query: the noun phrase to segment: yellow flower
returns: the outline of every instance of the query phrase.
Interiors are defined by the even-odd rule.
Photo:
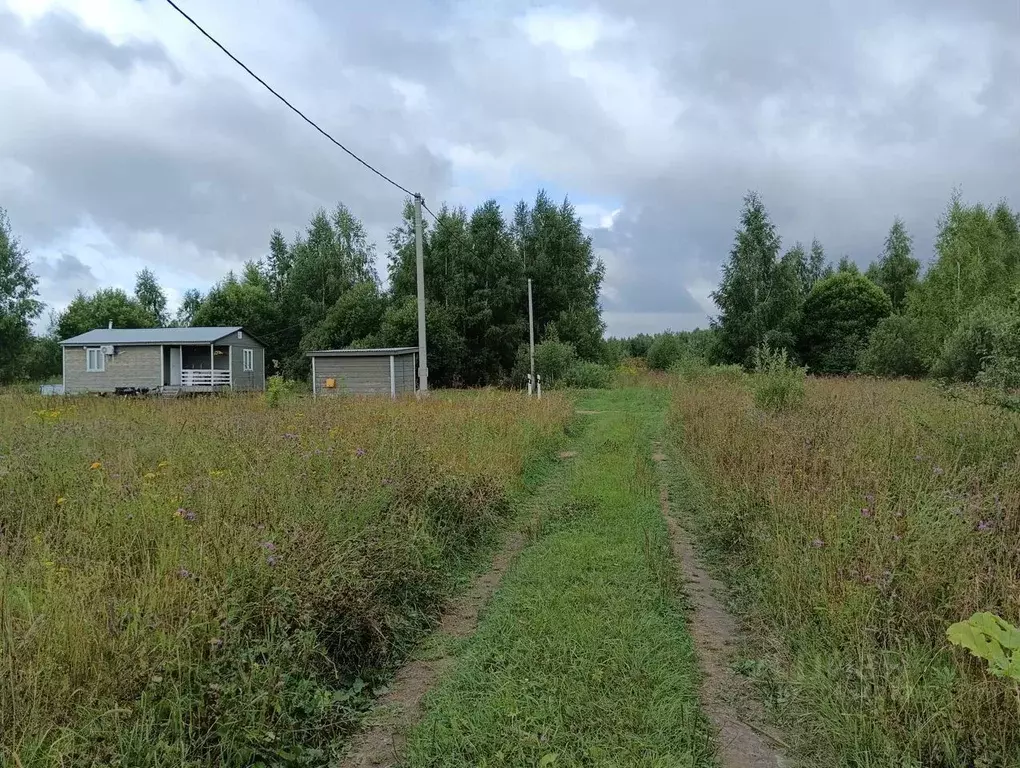
[[[90,470],[97,470],[101,468],[101,462],[97,461],[95,461],[89,466]]]
[[[66,502],[66,498],[64,497],[59,497],[55,500],[57,505],[61,505]]]
[[[169,466],[169,461],[161,461],[157,464],[157,468],[160,469],[164,468],[168,466]]]
[[[209,476],[215,478],[220,477],[226,474],[226,470],[209,470]]]
[[[154,473],[150,472],[144,475],[145,480],[146,479],[153,479],[157,476]]]

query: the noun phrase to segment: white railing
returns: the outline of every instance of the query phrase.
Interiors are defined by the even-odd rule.
[[[181,382],[183,387],[200,386],[204,387],[215,386],[230,386],[230,371],[226,370],[214,370],[184,369],[181,373]]]

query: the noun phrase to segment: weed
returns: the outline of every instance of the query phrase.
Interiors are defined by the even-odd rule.
[[[786,349],[774,350],[765,345],[754,350],[754,371],[753,386],[756,405],[763,410],[772,411],[780,411],[796,407],[803,401],[806,371],[793,365],[790,361]]]

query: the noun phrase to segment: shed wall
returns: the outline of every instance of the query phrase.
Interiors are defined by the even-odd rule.
[[[241,391],[250,390],[261,391],[265,389],[265,349],[261,344],[253,339],[246,333],[242,333],[242,338],[238,338],[236,333],[219,340],[218,344],[231,344],[232,383],[235,391]],[[243,351],[246,347],[254,350],[254,371],[243,371]]]
[[[321,396],[334,396],[344,394],[390,394],[390,355],[357,357],[353,356],[338,357],[316,356],[314,360],[316,393]],[[413,378],[408,379],[407,370],[413,368],[411,355],[394,355],[394,369],[396,390],[398,394],[414,391]],[[336,382],[335,388],[326,388],[326,381],[331,378]]]

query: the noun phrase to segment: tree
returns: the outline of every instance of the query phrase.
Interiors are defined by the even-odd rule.
[[[156,326],[165,326],[169,320],[167,312],[167,298],[154,273],[149,268],[145,268],[136,275],[135,298],[144,310],[151,315]]]
[[[912,377],[923,376],[926,372],[926,366],[920,352],[921,347],[919,343],[920,328],[914,319],[901,314],[894,314],[882,319],[872,331],[867,345],[860,355],[859,367],[862,372],[877,376]]]
[[[189,289],[184,292],[173,323],[176,327],[188,327],[194,325],[194,319],[203,302],[203,297],[200,291],[196,289]]]
[[[921,263],[911,256],[912,240],[907,232],[903,221],[897,216],[886,239],[884,250],[877,263],[868,268],[868,276],[888,294],[891,299],[894,313],[904,310],[908,293],[916,286]]]
[[[816,237],[812,242],[808,264],[809,285],[807,287],[808,290],[825,277],[831,276],[832,272],[831,266],[827,264],[823,246]]]
[[[779,259],[781,241],[761,199],[755,192],[745,195],[741,221],[728,262],[724,265],[722,283],[712,295],[721,312],[712,325],[718,331],[719,353],[724,360],[749,365],[753,350],[763,344],[787,350],[795,345],[800,290],[794,270],[781,265]]]
[[[807,253],[802,243],[798,242],[781,258],[781,263],[795,279],[800,293],[805,296],[815,282],[812,275]]]
[[[872,331],[881,319],[892,313],[891,300],[879,287],[862,275],[849,271],[838,271],[835,275],[821,281],[813,287],[804,304],[802,331],[800,342],[802,358],[809,367],[819,373],[845,374],[854,370],[859,355],[866,344]]]
[[[849,255],[844,254],[838,263],[836,273],[860,274],[860,269],[857,264],[853,261]]]
[[[98,290],[91,296],[79,291],[66,309],[58,317],[56,326],[57,334],[60,339],[66,339],[99,328],[106,328],[111,321],[114,328],[150,328],[156,326],[156,321],[152,314],[142,306],[140,302],[121,289],[107,288]]]
[[[201,327],[214,326],[243,326],[267,345],[267,359],[279,362],[283,356],[279,341],[283,319],[278,306],[271,294],[268,282],[255,266],[249,262],[241,281],[232,273],[211,289],[193,317],[193,325]],[[266,369],[273,370],[271,364]]]
[[[31,272],[26,252],[22,248],[18,239],[13,235],[6,211],[0,207],[0,383],[6,383],[21,377],[20,361],[31,343],[31,321],[41,315],[43,304],[38,300],[37,277]]]

